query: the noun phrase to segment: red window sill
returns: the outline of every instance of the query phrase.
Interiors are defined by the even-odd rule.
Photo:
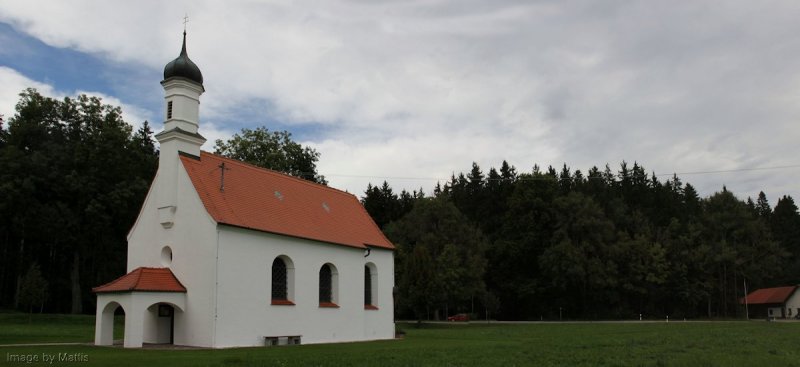
[[[339,306],[337,304],[329,302],[320,302],[319,305],[320,308],[339,308]]]
[[[369,304],[365,304],[364,307],[365,310],[378,310],[380,309],[376,306]]]
[[[286,300],[272,300],[271,303],[271,305],[287,305],[291,306],[295,305],[292,301]]]

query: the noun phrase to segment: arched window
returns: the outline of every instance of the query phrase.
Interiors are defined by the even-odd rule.
[[[365,306],[372,305],[372,286],[371,271],[369,266],[365,266],[365,274],[364,281],[365,279],[364,294],[364,302]]]
[[[319,275],[319,303],[332,303],[332,276],[330,267],[328,264],[324,264],[320,270]]]
[[[292,290],[293,276],[293,267],[290,260],[283,256],[275,258],[273,262],[272,267],[271,292],[272,305],[291,305],[295,304],[291,301],[293,294]]]
[[[166,267],[170,267],[171,263],[173,259],[173,254],[171,248],[168,246],[164,246],[161,251],[161,262],[162,266]]]
[[[319,301],[320,307],[338,307],[337,302],[337,294],[338,288],[337,284],[338,280],[338,274],[335,267],[331,264],[325,264],[320,268],[319,275]]]
[[[373,263],[366,263],[364,270],[364,308],[368,310],[378,310],[378,293],[377,288],[378,284],[377,273],[377,269]]]

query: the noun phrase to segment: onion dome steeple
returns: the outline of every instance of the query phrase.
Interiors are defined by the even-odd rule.
[[[180,162],[179,155],[183,153],[196,157],[200,157],[201,147],[207,140],[198,132],[199,124],[200,96],[204,93],[203,78],[199,69],[189,58],[186,51],[186,33],[184,29],[183,46],[179,57],[168,63],[164,69],[164,79],[160,83],[164,90],[164,130],[154,136],[160,145],[158,173],[154,185],[157,185],[157,196],[159,220],[164,229],[170,229],[173,225],[178,202]]]
[[[186,49],[186,33],[184,30],[183,35],[183,43],[180,55],[175,59],[167,64],[164,69],[164,80],[175,77],[181,77],[196,82],[202,86],[203,82],[203,77],[201,71],[197,66],[188,56]]]

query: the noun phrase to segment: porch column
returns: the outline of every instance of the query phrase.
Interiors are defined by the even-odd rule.
[[[132,306],[130,312],[126,312],[125,323],[125,329],[124,348],[141,348],[143,344],[144,320],[144,314],[146,310],[141,309],[140,305],[135,302],[131,302]]]
[[[95,337],[94,345],[113,345],[113,332],[114,322],[113,311],[110,312],[110,317],[108,317],[107,306],[97,308],[96,314]]]

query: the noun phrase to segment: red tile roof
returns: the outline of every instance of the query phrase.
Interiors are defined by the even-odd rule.
[[[96,287],[91,290],[95,293],[140,291],[163,292],[186,292],[187,290],[168,268],[156,268],[140,267],[127,274],[106,284]]]
[[[262,168],[202,151],[199,158],[183,155],[179,156],[206,209],[216,222],[233,226],[359,248],[371,246],[389,249],[395,248],[384,235],[355,196],[351,194],[274,171]],[[220,166],[224,163],[224,190],[221,190],[222,172]]]
[[[786,287],[766,288],[757,290],[747,295],[747,304],[778,304],[786,302],[791,295],[793,294],[797,287],[798,286],[784,286]],[[744,304],[745,302],[745,298],[741,298],[739,303]]]

